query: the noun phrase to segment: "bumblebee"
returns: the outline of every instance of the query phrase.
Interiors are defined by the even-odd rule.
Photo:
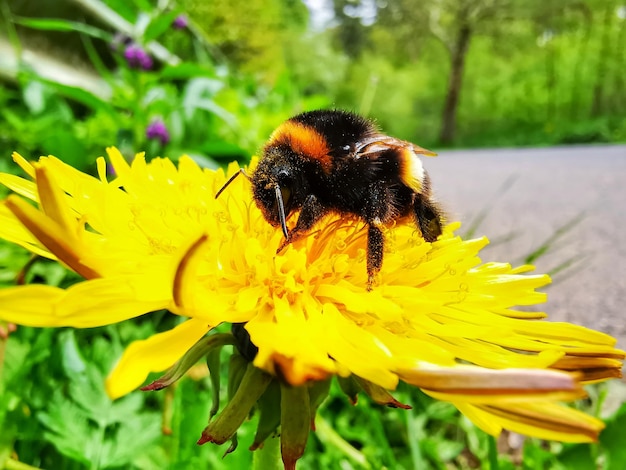
[[[416,145],[382,134],[372,122],[353,113],[337,110],[318,110],[300,114],[284,122],[273,132],[264,148],[257,167],[250,177],[254,200],[266,219],[272,226],[281,227],[285,238],[277,252],[308,233],[322,217],[331,212],[356,216],[367,224],[367,259],[368,291],[372,288],[383,261],[384,243],[383,226],[412,216],[425,241],[432,242],[442,233],[443,213],[431,198],[430,180],[421,163],[419,155],[433,156],[437,154]],[[293,228],[287,227],[287,220],[298,210],[299,214]],[[216,197],[240,174],[236,173],[217,193]]]

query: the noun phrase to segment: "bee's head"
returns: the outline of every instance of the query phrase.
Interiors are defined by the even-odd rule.
[[[288,234],[286,220],[293,212],[301,207],[302,201],[300,196],[303,190],[301,179],[298,174],[298,169],[288,158],[276,149],[266,148],[264,157],[260,160],[259,164],[252,177],[254,199],[265,218],[271,225],[282,228],[286,238]]]

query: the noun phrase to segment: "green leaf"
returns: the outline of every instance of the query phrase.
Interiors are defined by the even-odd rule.
[[[45,87],[40,81],[34,80],[24,84],[22,94],[24,103],[26,104],[30,112],[35,115],[39,114],[45,110],[46,103],[45,94]]]
[[[49,31],[77,32],[109,42],[112,38],[111,33],[105,31],[95,27],[80,22],[58,19],[42,19],[20,18],[16,18],[15,23],[34,29]]]
[[[180,13],[177,9],[164,14],[160,14],[153,18],[150,23],[147,27],[143,35],[143,40],[147,43],[157,39],[159,36],[169,29],[171,25],[174,20]]]
[[[623,470],[626,466],[626,447],[624,444],[624,429],[626,429],[626,403],[623,403],[613,418],[607,421],[605,430],[600,435],[600,443],[605,450],[607,455],[607,463],[606,470]]]
[[[83,357],[77,346],[76,337],[73,330],[69,329],[61,332],[59,336],[59,341],[61,342],[62,352],[62,358],[63,368],[71,374],[79,374],[85,372],[87,366]]]
[[[6,350],[5,363],[3,372],[5,379],[23,387],[23,383],[29,380],[32,370],[36,365],[44,361],[48,361],[51,353],[51,346],[53,331],[49,329],[40,331],[34,338],[34,340],[21,340],[18,335],[10,335]]]
[[[428,418],[440,421],[453,421],[459,414],[457,409],[450,403],[438,401],[434,401],[428,406],[426,410],[426,414]]]
[[[92,39],[86,36],[82,36],[82,42],[85,48],[85,50],[92,64],[99,75],[109,83],[113,83],[113,74],[105,64],[99,54],[96,48],[93,43]]]
[[[180,79],[189,79],[197,77],[214,77],[214,71],[205,65],[187,62],[176,65],[169,65],[163,68],[159,75],[163,79],[173,80]]]
[[[21,341],[14,335],[11,335],[7,341],[4,360],[5,364],[4,365],[2,378],[3,384],[8,384],[14,381],[16,383],[28,373],[32,365],[28,363],[29,356],[32,346],[25,342]]]
[[[39,278],[47,285],[60,287],[64,284],[71,280],[75,275],[62,265],[55,263],[42,260],[34,264],[30,269],[28,273],[28,281]]]
[[[113,407],[112,407],[108,416],[108,420],[109,424],[115,424],[127,422],[129,416],[139,414],[142,410],[144,403],[144,399],[145,395],[141,393],[132,393],[115,401]]]
[[[45,428],[44,440],[54,445],[60,453],[75,461],[80,462],[93,468],[130,468],[133,461],[146,453],[154,451],[154,445],[161,436],[160,427],[161,421],[158,412],[145,412],[145,396],[140,394],[132,394],[114,402],[107,395],[104,388],[104,374],[95,363],[84,361],[85,369],[81,372],[77,371],[76,357],[90,356],[91,344],[81,349],[74,330],[65,330],[59,335],[63,368],[69,382],[58,382],[54,388],[54,393],[43,402],[45,409],[37,412],[36,417]],[[64,356],[68,354],[75,358],[69,360]]]
[[[134,0],[135,5],[141,10],[145,12],[149,12],[155,9],[152,3],[148,0]]]
[[[524,468],[533,469],[554,468],[556,457],[550,449],[543,448],[543,444],[541,441],[533,440],[527,440],[523,448],[523,456]]]
[[[226,159],[230,161],[236,159],[240,160],[243,159],[248,159],[248,155],[246,151],[239,146],[226,141],[211,139],[213,140],[208,141],[201,145],[200,150],[213,158]]]
[[[105,440],[101,452],[101,462],[102,468],[131,468],[129,464],[143,454],[149,454],[156,451],[157,444],[161,436],[161,422],[157,413],[144,413],[131,415],[132,419],[127,418],[121,423],[114,440]]]
[[[0,110],[0,113],[4,119],[14,130],[21,131],[27,126],[26,120],[21,119],[21,117],[16,113],[7,108]]]
[[[87,154],[85,146],[82,140],[77,137],[71,130],[63,129],[50,130],[41,140],[41,146],[44,153],[52,155],[59,155],[64,162],[76,168],[85,168],[89,163],[85,158]]]
[[[63,454],[81,463],[88,464],[91,460],[92,456],[88,449],[92,446],[89,445],[90,424],[84,413],[73,403],[64,399],[59,391],[51,397],[47,411],[38,414],[38,420],[48,429],[44,434],[45,439],[49,441]]]
[[[569,446],[562,451],[558,457],[558,461],[564,465],[568,470],[584,470],[596,468],[596,464],[591,445],[587,444],[578,444]],[[618,468],[625,468],[624,465]]]
[[[403,414],[405,422],[407,437],[407,445],[410,451],[411,461],[413,468],[424,468],[427,464],[427,463],[422,452],[420,443],[425,433],[426,417],[424,414],[418,414],[412,409]]]
[[[211,98],[224,87],[224,83],[218,79],[203,77],[197,77],[188,82],[185,91],[185,100],[188,101],[192,106],[193,103],[204,99]]]
[[[108,7],[130,23],[134,23],[137,15],[137,12],[132,3],[127,0],[105,0]],[[103,4],[102,0],[87,0],[86,3],[95,2],[93,3]]]
[[[235,116],[230,113],[216,103],[213,98],[224,86],[222,81],[215,79],[202,77],[190,80],[185,90],[183,101],[183,108],[188,119],[192,119],[195,111],[199,109],[205,110],[217,116],[227,124],[231,126],[235,124],[236,120]]]
[[[66,85],[51,80],[47,80],[40,77],[40,81],[49,85],[59,93],[67,98],[77,101],[87,106],[95,111],[97,110],[115,114],[115,112],[111,105],[105,100],[88,91],[83,88]]]
[[[459,442],[444,440],[440,437],[430,437],[422,439],[420,446],[424,454],[430,461],[441,463],[449,461],[458,457],[465,447],[464,442]]]

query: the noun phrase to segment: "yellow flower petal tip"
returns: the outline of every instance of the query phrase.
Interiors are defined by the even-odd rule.
[[[170,367],[181,357],[201,338],[205,335],[210,328],[202,320],[189,319],[171,330],[157,334],[145,340],[133,342],[126,350],[106,381],[106,392],[112,398],[118,398],[138,388],[145,380],[150,372],[160,372]]]

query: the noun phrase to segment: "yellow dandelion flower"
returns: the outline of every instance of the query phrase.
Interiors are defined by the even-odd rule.
[[[515,309],[544,302],[546,295],[535,290],[549,283],[548,275],[528,275],[529,265],[515,268],[503,263],[481,263],[479,253],[487,239],[463,240],[454,233],[459,224],[450,224],[436,242],[426,243],[411,225],[387,228],[385,260],[378,285],[368,293],[365,260],[366,232],[361,222],[330,215],[309,235],[276,254],[284,235],[266,222],[251,198],[248,181],[239,177],[218,200],[214,196],[227,179],[224,171],[201,170],[189,157],[181,157],[177,167],[168,159],[154,159],[148,164],[140,153],[129,165],[115,148],[106,150],[116,176],[107,180],[104,158],[98,160],[99,178],[88,176],[50,156],[31,164],[15,153],[14,158],[31,179],[0,175],[0,182],[15,191],[0,207],[0,236],[39,255],[58,260],[86,279],[66,289],[39,285],[18,286],[0,291],[0,319],[24,325],[89,327],[110,324],[163,308],[188,319],[172,330],[131,344],[106,382],[111,397],[118,397],[140,386],[150,372],[165,370],[186,354],[209,330],[222,323],[243,324],[257,350],[253,369],[248,380],[266,387],[267,377],[279,376],[286,407],[301,403],[293,390],[337,376],[356,378],[364,390],[384,403],[394,404],[386,394],[404,380],[436,398],[451,402],[486,432],[496,435],[504,428],[543,438],[577,442],[595,441],[603,423],[557,402],[582,397],[581,385],[619,376],[624,353],[614,348],[614,339],[602,333],[570,324],[541,321],[546,314]],[[226,174],[233,175],[240,168],[233,163]],[[202,439],[217,441],[215,434],[207,433]]]

